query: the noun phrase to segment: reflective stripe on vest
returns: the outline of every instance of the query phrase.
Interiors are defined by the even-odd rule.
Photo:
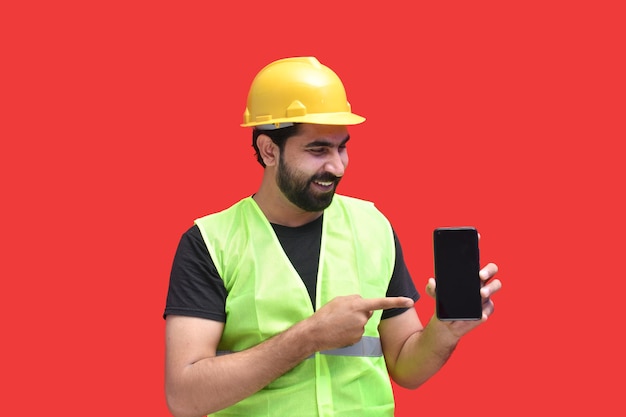
[[[345,356],[372,357],[379,357],[383,355],[380,339],[376,337],[364,336],[358,342],[352,345],[341,348],[321,351],[319,353],[324,355]],[[231,351],[217,351],[218,356],[235,353]],[[316,355],[312,355],[307,359],[312,359]]]

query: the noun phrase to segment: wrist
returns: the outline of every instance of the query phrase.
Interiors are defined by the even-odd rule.
[[[289,331],[291,333],[290,342],[299,347],[300,352],[305,358],[320,350],[320,341],[317,336],[319,333],[314,329],[316,328],[314,320],[310,317],[295,324]]]
[[[433,315],[425,330],[432,334],[435,344],[440,348],[453,350],[459,342],[462,336],[454,331],[452,323],[439,320],[436,316]]]

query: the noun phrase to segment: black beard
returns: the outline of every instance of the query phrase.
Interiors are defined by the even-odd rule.
[[[299,178],[287,165],[280,155],[277,177],[277,184],[279,188],[289,201],[301,209],[308,212],[317,212],[322,211],[330,205],[334,196],[337,186],[341,178],[329,173],[318,174],[307,180]],[[311,185],[314,181],[329,182],[334,182],[333,189],[325,193],[315,193],[311,191]]]

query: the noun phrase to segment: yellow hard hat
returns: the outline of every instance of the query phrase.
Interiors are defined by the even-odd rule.
[[[289,126],[295,123],[305,123],[335,125],[354,125],[364,122],[365,118],[352,113],[343,84],[334,71],[322,64],[314,57],[293,57],[277,60],[267,65],[257,74],[251,85],[247,100],[247,106],[243,116],[243,127],[255,126],[262,129],[273,129]]]

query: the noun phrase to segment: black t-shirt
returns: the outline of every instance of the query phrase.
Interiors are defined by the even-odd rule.
[[[171,315],[191,316],[224,322],[226,320],[225,307],[227,292],[207,249],[198,227],[194,225],[182,235],[173,262],[164,316]],[[319,258],[321,245],[322,223],[323,215],[314,221],[299,227],[289,227],[271,224],[286,254],[305,284],[314,305]],[[394,269],[387,292],[387,296],[405,296],[417,301],[419,296],[405,264],[399,241],[394,231],[396,257]],[[382,319],[389,318],[406,311],[405,308],[383,310]]]

